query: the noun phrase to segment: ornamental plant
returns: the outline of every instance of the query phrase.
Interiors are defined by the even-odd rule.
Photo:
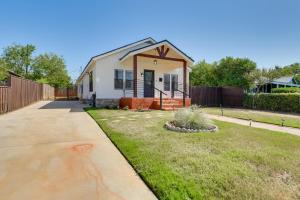
[[[175,119],[173,122],[176,127],[184,128],[189,129],[211,129],[212,125],[213,127],[212,121],[207,118],[201,111],[200,109],[195,109],[194,105],[193,107],[180,109],[175,113]]]

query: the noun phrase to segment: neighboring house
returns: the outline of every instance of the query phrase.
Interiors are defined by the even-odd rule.
[[[79,98],[84,101],[90,100],[94,93],[96,96],[96,105],[100,107],[111,105],[120,105],[120,107],[127,106],[132,109],[141,108],[151,108],[155,109],[160,107],[160,96],[162,96],[164,108],[168,109],[172,106],[177,106],[190,105],[190,100],[188,92],[190,66],[194,63],[193,59],[188,56],[183,52],[167,40],[157,42],[151,38],[147,38],[142,40],[135,42],[105,53],[92,57],[76,82],[78,89]]]
[[[297,83],[297,82],[294,77],[295,76],[286,76],[282,77],[275,79],[272,81],[266,84],[259,87],[260,91],[260,92],[271,93],[272,88],[276,88],[291,87],[300,87],[300,83]]]

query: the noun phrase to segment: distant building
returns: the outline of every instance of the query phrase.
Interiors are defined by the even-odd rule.
[[[293,87],[299,87],[300,89],[300,83],[298,83],[294,77],[295,76],[285,76],[283,77],[282,77],[275,79],[272,81],[264,85],[259,86],[258,85],[256,89],[259,89],[259,92],[270,93],[271,93],[272,88],[276,88]]]

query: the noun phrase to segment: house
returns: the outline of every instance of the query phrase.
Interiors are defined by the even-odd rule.
[[[122,107],[128,106],[131,110],[140,108],[149,109],[171,109],[175,107],[189,106],[191,103],[189,96],[189,78],[190,66],[193,64],[194,60],[166,39],[158,42],[151,38],[147,38],[92,57],[79,77],[76,82],[78,89],[78,97],[83,101],[89,101],[94,93],[96,98],[96,106],[103,107],[110,105],[118,105]]]
[[[271,93],[273,87],[274,88],[292,87],[300,87],[300,85],[293,76],[285,76],[283,77],[282,77],[275,79],[264,85],[260,85],[262,86],[258,87],[260,91],[260,92]]]

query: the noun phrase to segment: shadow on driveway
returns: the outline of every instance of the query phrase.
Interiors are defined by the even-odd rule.
[[[88,107],[90,106],[87,104],[83,104],[78,101],[53,101],[39,108],[40,109],[70,109],[70,112],[84,112],[83,108]]]

